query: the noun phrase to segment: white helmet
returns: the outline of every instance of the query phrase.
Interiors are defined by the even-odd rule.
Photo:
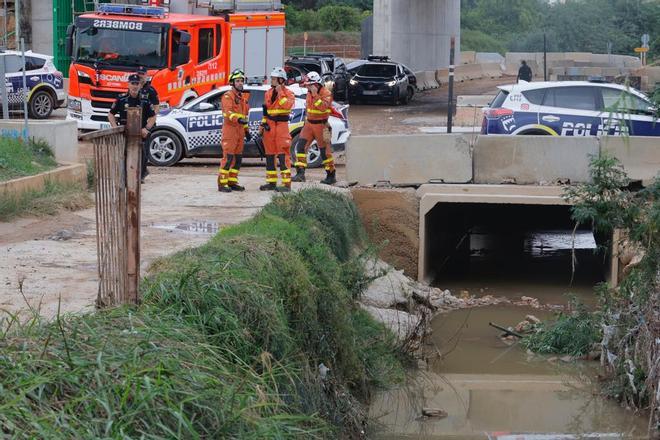
[[[281,67],[277,67],[272,70],[271,75],[270,73],[271,78],[281,78],[285,80],[287,79],[287,75],[285,70]]]
[[[318,72],[312,71],[306,75],[308,84],[322,84],[322,79]]]

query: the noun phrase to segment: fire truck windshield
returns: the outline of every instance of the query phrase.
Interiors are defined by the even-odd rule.
[[[84,26],[78,26],[75,41],[75,61],[81,63],[97,63],[113,67],[129,67],[144,66],[150,68],[161,68],[166,66],[167,56],[167,28],[163,26],[139,26],[143,23],[130,22],[103,20],[95,20]]]

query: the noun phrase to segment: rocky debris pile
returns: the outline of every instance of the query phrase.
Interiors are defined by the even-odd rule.
[[[362,306],[370,315],[390,328],[401,343],[407,343],[411,345],[413,350],[419,347],[428,329],[431,318],[437,307],[430,302],[431,290],[439,290],[419,283],[404,275],[403,270],[396,270],[391,266],[381,260],[376,259],[366,263],[366,273],[373,280],[361,295],[360,302]],[[446,300],[451,301],[454,297],[447,295]]]
[[[564,306],[541,304],[537,298],[523,296],[518,300],[490,295],[478,296],[470,295],[468,291],[462,291],[460,297],[454,296],[450,291],[422,284],[406,276],[402,270],[397,270],[381,260],[375,259],[366,263],[366,273],[372,280],[361,296],[360,301],[363,308],[372,316],[392,330],[400,341],[417,341],[412,345],[419,346],[423,338],[430,330],[429,322],[436,314],[461,309],[505,304],[530,307],[538,310],[560,309]],[[535,324],[541,321],[530,314],[525,321],[531,330]]]
[[[500,337],[504,342],[510,345],[514,343],[520,339],[520,336],[522,336],[533,333],[536,330],[537,326],[541,324],[541,320],[533,315],[527,315],[524,320],[520,322],[514,327],[508,327],[508,330],[516,333],[503,333]]]

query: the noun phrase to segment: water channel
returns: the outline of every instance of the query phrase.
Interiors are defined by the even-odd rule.
[[[528,315],[534,315],[542,320],[552,319],[554,312],[526,307],[501,305],[461,310],[437,316],[432,323],[432,335],[426,344],[441,355],[430,360],[426,369],[412,371],[404,385],[378,394],[373,400],[369,415],[380,425],[373,439],[495,439],[499,440],[597,438],[646,438],[647,420],[644,414],[636,414],[603,397],[597,382],[598,362],[573,361],[562,356],[543,356],[529,353],[518,344],[504,341],[500,332],[487,324],[493,322],[506,326],[514,326]],[[595,242],[590,232],[565,231],[535,231],[524,234],[522,250],[518,239],[513,250],[506,244],[514,242],[505,237],[474,234],[470,238],[470,260],[464,270],[441,273],[434,284],[449,289],[456,295],[494,295],[515,299],[525,296],[537,298],[541,304],[567,305],[569,292],[591,308],[597,304],[593,286],[604,279],[605,264],[602,255],[594,253]],[[447,417],[422,417],[422,408],[442,409]]]

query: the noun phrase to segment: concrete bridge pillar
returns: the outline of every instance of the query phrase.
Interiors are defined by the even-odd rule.
[[[460,59],[460,0],[374,0],[373,55],[388,55],[394,60],[404,64],[414,71],[425,70],[433,70],[449,66],[450,36],[456,36],[456,65]]]

